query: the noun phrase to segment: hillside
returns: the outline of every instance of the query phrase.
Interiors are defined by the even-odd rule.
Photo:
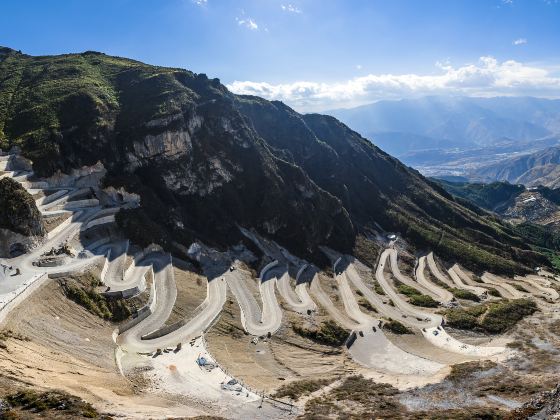
[[[498,214],[504,219],[515,224],[527,222],[556,227],[560,224],[560,190],[542,186],[527,188],[520,184],[510,184],[506,182],[495,182],[488,184],[461,182],[456,182],[434,179],[436,183],[440,184],[444,189],[453,195],[466,200],[484,209]]]
[[[515,185],[504,182],[496,182],[488,184],[461,182],[453,182],[442,180],[434,179],[434,181],[441,185],[446,190],[453,195],[470,201],[476,205],[487,210],[502,214],[511,206],[519,195],[527,190],[521,185]]]
[[[545,256],[532,250],[529,243],[495,217],[475,207],[466,207],[442,189],[388,155],[333,117],[315,114],[301,115],[279,102],[231,94],[218,80],[180,69],[158,67],[93,52],[56,56],[33,57],[4,48],[0,50],[0,73],[7,76],[0,81],[0,143],[4,150],[16,145],[34,162],[34,171],[43,176],[101,162],[107,170],[105,185],[122,186],[141,195],[141,208],[119,213],[118,219],[130,238],[139,243],[155,240],[170,249],[177,243],[189,245],[196,237],[216,246],[228,246],[242,239],[237,226],[252,228],[284,245],[295,253],[318,260],[317,246],[325,244],[344,252],[352,252],[357,235],[378,224],[387,230],[399,232],[417,248],[431,248],[443,258],[459,261],[475,270],[489,269],[495,272],[526,272],[536,265],[548,264]]]
[[[536,186],[541,185],[553,188],[560,187],[560,147],[551,147],[544,150],[529,154],[512,158],[490,165],[484,166],[472,172],[471,177],[485,181],[489,180],[506,181],[513,183],[518,183],[530,186]]]

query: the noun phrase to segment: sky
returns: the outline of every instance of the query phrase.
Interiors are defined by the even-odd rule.
[[[152,64],[184,68],[218,78],[234,92],[281,100],[303,112],[356,106],[384,99],[395,99],[437,94],[480,96],[523,95],[560,98],[560,0],[206,0],[16,0],[3,2],[0,17],[0,44],[35,56],[94,50],[135,59]]]

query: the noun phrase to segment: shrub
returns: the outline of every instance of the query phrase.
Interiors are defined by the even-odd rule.
[[[468,377],[477,372],[485,371],[493,368],[497,366],[495,362],[487,360],[485,361],[474,361],[455,364],[451,366],[451,370],[446,379],[456,382],[463,380]]]
[[[502,333],[510,329],[519,321],[525,317],[532,314],[537,310],[537,306],[535,302],[529,299],[518,299],[510,301],[504,301],[474,306],[466,309],[457,308],[449,309],[445,313],[446,324],[450,327],[467,330],[478,330],[493,334]]]
[[[400,322],[396,320],[390,319],[388,321],[383,324],[383,328],[395,334],[401,335],[408,334],[414,334],[412,330],[411,330]]]
[[[384,290],[381,286],[377,281],[373,281],[375,282],[373,284],[375,293],[379,294],[380,295],[385,295],[385,291]]]
[[[273,397],[278,398],[289,397],[289,398],[297,401],[301,396],[305,396],[317,391],[327,385],[328,385],[334,381],[331,379],[307,379],[303,380],[295,381],[285,385],[282,385],[273,395]]]
[[[361,298],[358,300],[358,304],[365,309],[372,312],[377,313],[378,313],[377,309],[373,306],[371,305],[369,301],[363,298]]]
[[[529,293],[529,291],[524,287],[520,284],[515,283],[514,285],[513,283],[513,287],[517,290],[524,293]]]
[[[533,300],[527,299],[517,299],[515,300],[489,304],[489,308],[482,320],[481,325],[487,332],[494,333],[502,333],[514,326],[519,321],[525,317],[531,315],[537,311],[537,305]]]
[[[94,277],[87,274],[83,276],[82,280],[86,279],[90,286],[85,287],[78,284],[78,282],[68,281],[61,281],[60,283],[66,296],[73,301],[101,318],[115,322],[119,322],[125,320],[131,315],[131,311],[126,302],[121,299],[113,299],[109,300],[97,292],[95,288],[98,282]]]
[[[292,323],[292,327],[295,332],[301,336],[321,344],[338,347],[343,345],[348,337],[349,331],[339,326],[334,322],[329,320],[322,323],[318,329],[306,329]]]
[[[398,292],[405,295],[409,297],[409,302],[415,306],[428,307],[438,307],[439,303],[429,296],[424,295],[414,288],[404,284],[396,280],[395,283],[397,287]]]
[[[479,302],[480,298],[474,293],[467,290],[455,288],[449,289],[454,296],[454,297],[458,299],[470,300],[475,302]]]
[[[30,390],[23,390],[7,396],[4,400],[12,407],[35,412],[43,412],[49,410],[64,411],[66,416],[74,418],[78,416],[89,418],[98,418],[99,414],[92,405],[78,398],[62,392],[55,391],[51,391],[40,393]],[[39,417],[50,417],[47,413]]]
[[[410,297],[410,303],[417,306],[434,308],[439,306],[439,303],[430,296],[421,294],[417,295],[414,295]]]
[[[476,328],[478,324],[477,321],[477,317],[460,308],[454,308],[446,311],[446,324],[451,327],[459,329],[468,330],[472,330]]]

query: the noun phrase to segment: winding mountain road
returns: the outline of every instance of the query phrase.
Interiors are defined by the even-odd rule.
[[[426,256],[422,256],[424,257],[420,257],[416,270],[416,278],[419,284],[423,285],[427,289],[436,295],[444,303],[448,303],[455,299],[454,298],[453,294],[449,291],[435,284],[428,280],[425,276],[426,260]]]

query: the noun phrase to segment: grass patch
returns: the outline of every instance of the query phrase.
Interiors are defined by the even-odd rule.
[[[402,294],[406,295],[409,299],[410,303],[416,306],[425,307],[429,307],[433,308],[439,306],[439,303],[430,296],[423,294],[416,289],[402,283],[395,279],[395,283],[397,287],[397,291]]]
[[[501,333],[508,330],[525,317],[534,314],[538,309],[536,304],[533,300],[527,299],[517,299],[515,300],[497,303],[490,303],[488,310],[482,319],[481,326],[486,331],[490,333]]]
[[[130,317],[131,311],[126,302],[122,299],[108,299],[94,289],[99,285],[99,281],[92,275],[88,273],[78,277],[77,281],[65,279],[59,282],[65,294],[68,298],[86,309],[93,314],[101,318],[115,322],[120,322]]]
[[[375,293],[377,293],[379,295],[383,295],[387,294],[385,292],[379,283],[375,280],[373,282],[373,286]]]
[[[316,329],[309,329],[303,328],[295,324],[292,324],[293,331],[299,335],[321,344],[338,347],[343,345],[348,337],[349,331],[339,326],[334,322],[329,320],[322,323],[320,327]]]
[[[40,393],[29,390],[23,390],[7,396],[5,400],[12,409],[16,408],[21,410],[44,413],[42,417],[49,417],[48,411],[56,411],[63,412],[65,416],[71,417],[80,416],[87,418],[100,418],[100,414],[95,409],[92,405],[78,398],[62,392],[51,391]]]
[[[389,319],[388,321],[383,324],[383,328],[395,334],[401,335],[408,334],[414,334],[413,331],[397,320]]]
[[[300,397],[305,396],[317,391],[325,386],[330,384],[335,380],[331,379],[307,379],[303,380],[295,381],[285,385],[282,385],[273,395],[273,397],[278,398],[282,398],[287,397],[295,401],[297,401]]]
[[[342,384],[335,388],[327,395],[309,400],[305,406],[305,414],[299,418],[306,419],[343,418],[397,418],[399,413],[403,413],[405,409],[395,398],[399,391],[391,385],[375,383],[373,380],[363,378],[362,376],[350,376],[344,380]]]
[[[524,293],[531,293],[526,289],[522,286],[523,285],[517,283],[512,283],[513,287],[517,290]]]
[[[455,308],[445,311],[446,325],[454,328],[466,330],[476,330],[492,334],[502,333],[512,328],[518,322],[525,317],[532,314],[537,311],[537,305],[533,300],[527,299],[518,299],[510,301],[506,300],[498,302],[479,305],[464,309],[460,308]]]
[[[358,304],[362,307],[368,311],[376,313],[378,313],[378,310],[372,305],[370,303],[367,299],[363,298],[361,298],[358,300]]]
[[[495,362],[488,360],[482,361],[472,361],[463,363],[455,364],[451,366],[451,370],[446,379],[454,382],[458,382],[463,380],[471,376],[475,373],[489,370],[497,366]]]
[[[8,329],[0,331],[0,349],[5,350],[7,350],[7,346],[5,342],[7,340],[11,338],[16,340],[23,341],[29,341],[31,340],[27,337],[21,334],[12,331],[12,330]]]
[[[474,293],[467,290],[455,288],[451,288],[450,290],[454,297],[458,299],[468,300],[476,302],[480,302],[480,298]]]

